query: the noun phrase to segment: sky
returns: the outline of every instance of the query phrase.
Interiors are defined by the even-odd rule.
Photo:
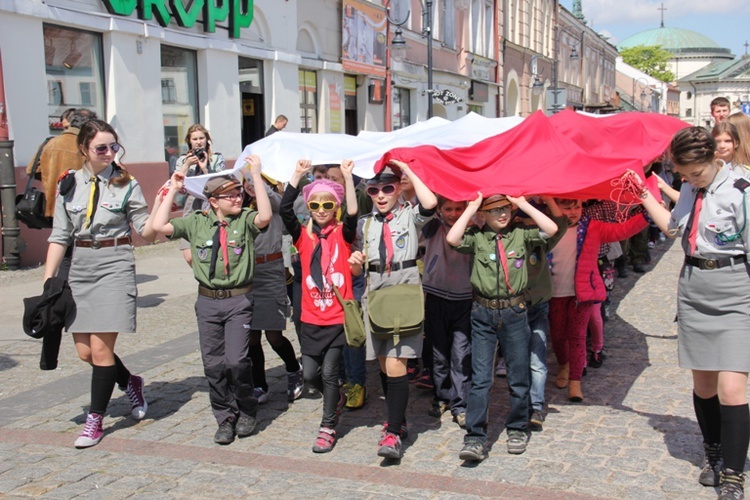
[[[662,0],[605,0],[582,0],[583,12],[588,24],[596,31],[610,37],[609,41],[615,45],[633,34],[659,27],[662,13],[659,8],[663,2],[665,9],[664,16],[665,27],[673,27],[687,29],[700,33],[712,39],[722,47],[729,48],[736,57],[746,53],[745,42],[750,43],[750,0]],[[560,0],[561,5],[572,11],[572,0]]]

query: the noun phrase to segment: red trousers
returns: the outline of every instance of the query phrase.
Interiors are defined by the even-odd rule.
[[[550,302],[550,329],[553,348],[559,365],[569,363],[570,367],[569,379],[578,381],[582,379],[583,370],[586,365],[586,337],[589,322],[592,314],[598,313],[599,304],[589,302],[577,305],[575,296],[552,298]]]

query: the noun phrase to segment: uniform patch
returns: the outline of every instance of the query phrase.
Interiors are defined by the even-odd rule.
[[[515,267],[518,269],[520,269],[523,265],[523,260],[519,259],[516,259],[515,263]]]
[[[406,238],[403,236],[401,236],[396,239],[395,244],[399,249],[403,249],[405,247],[406,243]]]
[[[536,254],[532,253],[529,257],[529,264],[533,266],[534,265],[536,265],[538,261]]]
[[[212,240],[207,240],[205,244],[207,246],[212,246],[213,242]]]
[[[729,241],[726,237],[722,238],[720,236],[722,235],[716,235],[714,238],[714,243],[718,246],[723,246],[727,245]]]
[[[204,261],[207,259],[208,255],[208,251],[205,249],[199,249],[197,254],[199,259],[199,260]]]
[[[241,255],[243,250],[242,247],[235,247],[234,250],[233,249],[235,255]]]
[[[494,254],[489,254],[489,257],[491,261],[495,261],[496,259],[496,255]]]

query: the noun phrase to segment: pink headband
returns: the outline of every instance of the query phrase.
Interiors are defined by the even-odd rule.
[[[319,179],[303,187],[303,196],[306,204],[312,195],[318,193],[327,193],[333,196],[337,204],[341,205],[345,192],[344,187],[337,183],[326,179]]]

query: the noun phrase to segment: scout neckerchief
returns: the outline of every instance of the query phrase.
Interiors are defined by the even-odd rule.
[[[496,249],[498,258],[502,266],[506,286],[510,296],[516,294],[510,284],[507,257],[504,246],[502,242],[503,236],[500,232],[495,236],[496,242]]]
[[[323,292],[326,283],[332,283],[331,276],[331,243],[327,238],[336,228],[338,224],[334,221],[326,226],[322,228],[316,224],[312,224],[312,232],[318,236],[318,241],[312,253],[310,268],[310,275],[319,290]]]
[[[379,245],[380,270],[381,276],[386,269],[390,274],[390,269],[393,259],[394,253],[392,235],[391,229],[388,223],[394,218],[393,212],[388,212],[387,214],[375,213],[375,219],[382,223],[382,228],[381,237]]]
[[[701,188],[698,191],[694,204],[691,216],[688,222],[688,240],[690,255],[694,255],[696,251],[697,241],[698,225],[700,213],[702,206],[705,189]]]
[[[216,266],[216,262],[218,258],[218,249],[221,248],[224,261],[224,273],[228,276],[229,259],[228,255],[227,236],[226,227],[228,222],[224,221],[216,221],[217,229],[212,238],[212,253],[209,271],[209,278],[214,277]]]
[[[88,228],[92,222],[98,203],[99,195],[98,176],[92,175],[89,180],[90,184],[90,190],[85,222],[84,223],[84,228]]]

